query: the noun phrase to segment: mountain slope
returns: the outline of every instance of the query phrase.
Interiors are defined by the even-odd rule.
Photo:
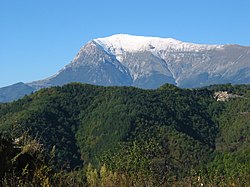
[[[180,168],[176,165],[172,172],[181,171],[182,166],[187,169],[207,159],[208,153],[215,147],[216,127],[206,110],[201,110],[205,107],[199,103],[199,99],[193,95],[192,91],[179,89],[171,85],[166,85],[160,89],[156,90],[146,90],[130,87],[105,87],[77,84],[71,84],[61,87],[55,87],[41,90],[18,101],[0,106],[0,133],[6,133],[10,132],[18,138],[21,132],[27,130],[32,137],[38,137],[41,142],[47,150],[51,150],[54,144],[56,146],[57,166],[60,167],[68,163],[71,168],[81,165],[82,161],[97,164],[98,159],[110,151],[115,153],[121,143],[156,141],[161,146],[167,144],[166,151],[177,160],[182,160],[179,164]],[[193,161],[192,157],[187,157],[179,154],[185,143],[187,154],[201,158]],[[169,158],[168,164],[174,165],[175,160]],[[178,141],[179,148],[173,146]],[[209,95],[209,99],[215,100]],[[183,166],[188,164],[188,168]]]
[[[235,45],[205,45],[188,43],[169,38],[146,37],[140,36],[134,36],[122,34],[118,34],[109,37],[94,39],[82,47],[71,63],[67,65],[55,75],[46,79],[27,83],[27,85],[35,90],[46,87],[61,85],[73,82],[79,82],[98,85],[111,86],[132,86],[150,89],[157,88],[165,83],[170,83],[180,87],[189,88],[200,87],[215,84],[231,83],[236,84],[245,84],[250,82],[250,47]],[[19,98],[19,97],[8,99],[8,95],[2,93],[3,97],[2,102]],[[18,96],[24,94],[17,94]]]
[[[26,84],[19,82],[21,83],[19,83],[9,86],[1,88],[0,89],[0,103],[3,102],[9,102],[15,100],[24,96],[31,93],[36,90],[32,87]]]
[[[12,103],[0,104],[0,144],[2,137],[10,137],[14,140],[21,140],[24,132],[39,141],[43,148],[43,153],[53,154],[53,159],[49,163],[49,176],[52,181],[55,176],[51,172],[56,170],[62,172],[73,170],[75,174],[79,172],[84,174],[81,179],[88,178],[85,172],[89,163],[98,168],[105,165],[108,170],[116,173],[120,178],[129,177],[128,181],[146,183],[150,186],[172,186],[178,182],[185,182],[183,186],[187,186],[192,183],[195,187],[199,182],[209,186],[249,186],[250,168],[250,143],[249,139],[250,131],[249,121],[250,117],[250,85],[233,86],[229,85],[221,85],[200,89],[181,89],[173,85],[166,84],[155,90],[147,90],[131,87],[105,87],[75,83],[58,87],[46,88]],[[226,102],[217,102],[214,97],[214,92],[219,90],[226,91],[239,96],[230,99]],[[106,170],[102,169],[99,173],[94,176],[96,181],[99,176],[103,179]],[[0,182],[5,172],[12,172],[0,167]],[[8,155],[8,160],[13,161],[14,156]],[[29,169],[24,165],[21,171]],[[12,151],[6,148],[6,152]]]
[[[30,86],[35,87],[46,87],[66,84],[72,82],[82,82],[92,84],[109,86],[107,85],[116,85],[120,86],[125,85],[130,85],[132,81],[130,76],[125,67],[121,65],[121,63],[113,56],[104,51],[103,48],[94,42],[89,42],[82,48],[78,54],[71,63],[64,68],[55,75],[47,79],[40,81],[29,83]]]
[[[250,47],[246,47],[237,45],[206,45],[187,43],[169,38],[163,38],[134,36],[121,34],[103,38],[95,39],[86,44],[80,51],[70,64],[52,78],[46,80],[46,85],[59,85],[74,81],[100,85],[130,85],[143,88],[156,88],[165,83],[171,83],[181,87],[197,87],[206,86],[211,84],[226,83],[240,84],[249,83],[250,79]]]

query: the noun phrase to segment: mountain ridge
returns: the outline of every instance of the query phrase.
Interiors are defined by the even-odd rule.
[[[122,49],[125,51],[130,52],[150,50],[165,50],[167,49],[168,51],[175,50],[191,51],[198,50],[205,50],[224,47],[224,45],[203,44],[199,44],[184,42],[181,41],[173,38],[169,38],[151,37],[139,36],[124,34],[118,34],[103,38],[98,38],[91,41],[93,41],[97,43],[101,46],[108,52],[115,52],[109,49],[111,48],[116,49]],[[117,53],[113,53],[111,54],[117,55]]]

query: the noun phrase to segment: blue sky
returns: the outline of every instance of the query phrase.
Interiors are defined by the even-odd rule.
[[[250,0],[141,0],[128,0],[124,1],[110,0],[43,0],[39,1],[29,0],[0,0],[0,87],[6,86],[18,82],[27,82],[42,79],[52,75],[71,61],[82,45],[94,38],[109,36],[113,34],[123,33],[137,35],[165,37],[170,37],[188,42],[214,44],[231,44],[233,43],[250,46]]]

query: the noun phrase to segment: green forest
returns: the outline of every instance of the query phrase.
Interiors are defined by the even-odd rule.
[[[76,83],[72,83],[61,87],[44,88],[13,103],[0,103],[0,186],[40,186],[44,187],[55,186],[88,186],[92,187],[141,186],[150,187],[181,186],[250,186],[250,85],[217,85],[196,89],[182,89],[167,83],[156,90],[147,90],[131,87],[107,87]],[[227,92],[229,96],[225,101],[220,101],[214,96],[216,92]]]

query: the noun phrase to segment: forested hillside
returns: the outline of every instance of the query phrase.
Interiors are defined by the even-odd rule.
[[[132,87],[105,87],[74,83],[59,87],[55,87],[41,90],[12,103],[0,104],[0,155],[1,165],[0,178],[3,186],[60,186],[64,185],[75,186],[184,186],[190,185],[197,186],[250,186],[250,87],[246,85],[217,85],[199,89],[181,89],[170,84],[166,84],[155,90],[145,90]],[[218,101],[214,98],[214,93],[218,91],[226,91],[234,96],[224,102]]]

